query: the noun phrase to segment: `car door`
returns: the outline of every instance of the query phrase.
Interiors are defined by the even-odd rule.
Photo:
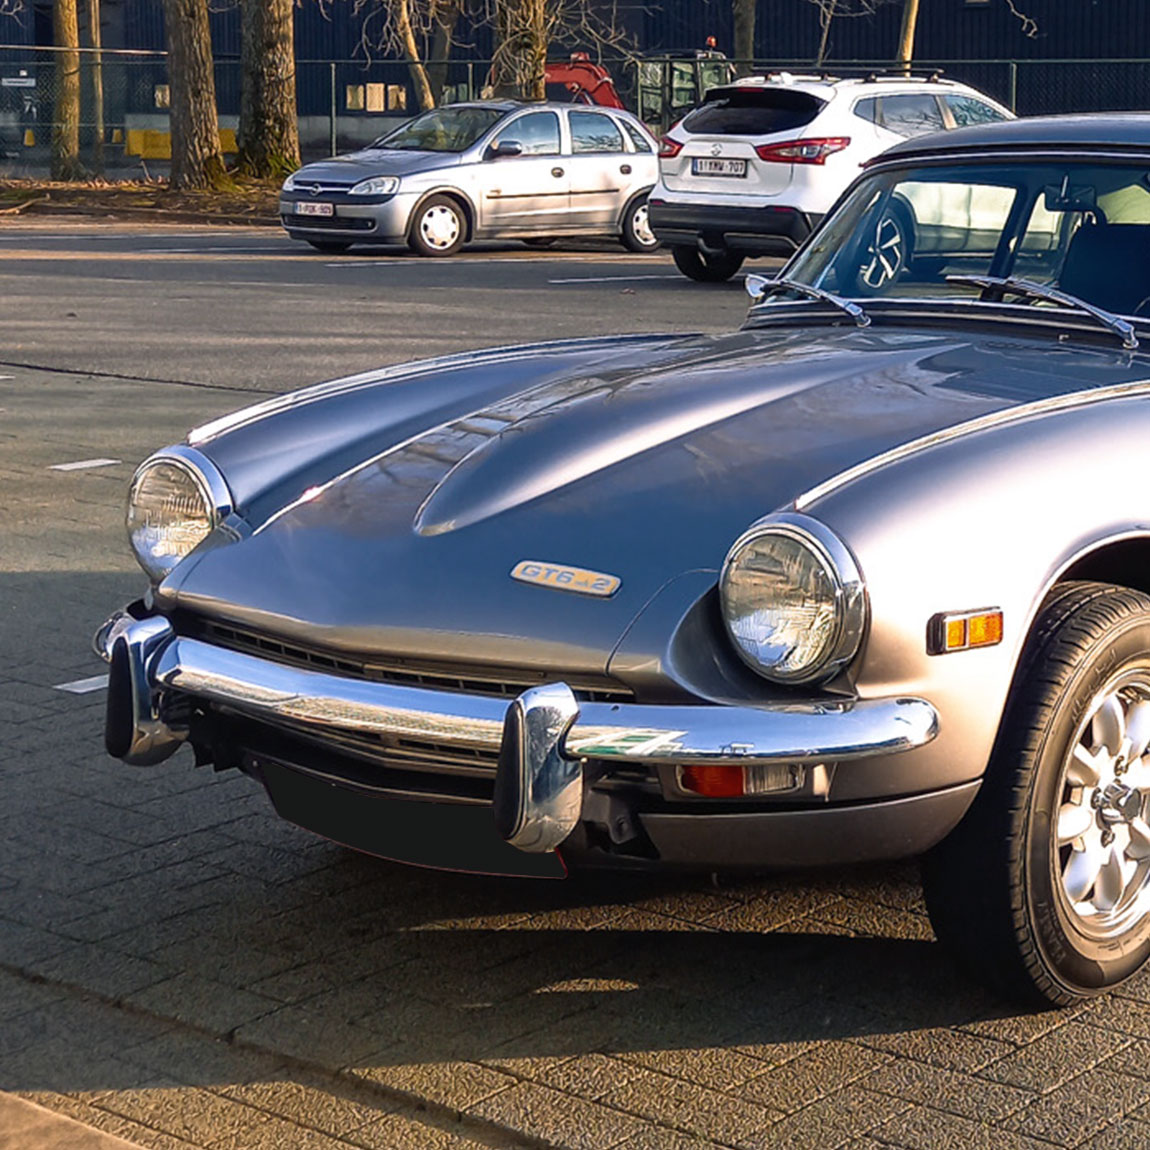
[[[479,210],[482,230],[487,235],[532,232],[545,234],[565,225],[569,204],[569,181],[562,152],[560,116],[555,110],[539,109],[518,116],[503,125],[489,143],[477,172]],[[494,147],[500,143],[517,142],[522,148],[521,154],[512,156],[494,156]]]
[[[624,199],[631,182],[636,159],[627,149],[621,129],[612,117],[605,113],[572,109],[568,114],[572,152],[568,158],[571,202],[570,221],[578,226],[598,231],[612,231],[624,206]]]

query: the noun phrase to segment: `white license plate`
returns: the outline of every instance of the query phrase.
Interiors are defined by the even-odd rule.
[[[748,163],[743,159],[697,157],[692,160],[692,174],[699,175],[745,177]]]
[[[298,202],[295,206],[295,214],[300,215],[330,217],[334,216],[334,204],[323,202]]]

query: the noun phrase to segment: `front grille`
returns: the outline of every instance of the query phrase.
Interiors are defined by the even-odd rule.
[[[294,228],[370,231],[375,229],[375,220],[364,217],[319,216],[283,214],[281,220],[285,227]]]
[[[608,676],[571,675],[561,670],[530,672],[525,669],[451,664],[415,664],[405,659],[364,659],[344,654],[340,655],[199,617],[177,620],[177,628],[180,632],[227,649],[258,656],[281,664],[343,676],[348,678],[449,692],[512,699],[531,687],[557,681],[565,681],[580,700],[590,702],[627,703],[635,701],[629,689]]]

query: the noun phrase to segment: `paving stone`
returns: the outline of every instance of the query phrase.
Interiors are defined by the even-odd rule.
[[[1089,1025],[1116,1031],[1144,1039],[1150,1039],[1150,1004],[1114,995],[1108,995],[1092,1004],[1077,1016],[1080,1021]]]
[[[602,1096],[601,1101],[622,1111],[642,1116],[664,1125],[702,1137],[738,1146],[757,1145],[766,1130],[781,1118],[781,1113],[735,1095],[712,1090],[651,1072],[646,1072]]]
[[[982,1038],[956,1030],[936,1028],[927,1030],[911,1030],[899,1033],[862,1034],[856,1039],[859,1043],[881,1051],[948,1069],[968,1072],[973,1072],[1012,1053],[1012,1047],[996,1040]]]
[[[518,1084],[518,1079],[487,1066],[461,1061],[435,1062],[436,1063],[359,1066],[352,1071],[357,1078],[456,1110],[469,1110],[489,1098]]]
[[[530,1080],[564,1092],[594,1101],[638,1078],[643,1077],[646,1072],[643,1067],[629,1060],[597,1054],[570,1057],[554,1058],[514,1058],[489,1060],[488,1064],[513,1076]]]
[[[932,1066],[907,1059],[895,1059],[858,1083],[863,1087],[916,1103],[927,1105],[975,1120],[994,1122],[1022,1108],[1035,1099],[1034,1091]]]
[[[95,1107],[200,1146],[210,1145],[226,1137],[249,1134],[268,1121],[268,1114],[217,1096],[206,1090],[172,1083],[168,1088],[156,1087],[139,1090],[118,1090],[99,1095],[92,1103]]]
[[[880,1144],[912,1150],[1051,1150],[1051,1143],[1004,1129],[1000,1126],[977,1121],[926,1106],[915,1106],[874,1129],[873,1136]]]
[[[1067,1083],[1004,1120],[1002,1124],[1005,1128],[1062,1145],[1074,1146],[1122,1118],[1150,1100],[1150,1082],[1096,1068]]]
[[[1108,1058],[1133,1041],[1129,1036],[1072,1021],[1038,1038],[1025,1047],[982,1068],[979,1076],[1042,1093],[1048,1092]]]
[[[1079,1150],[1142,1150],[1146,1147],[1150,1147],[1150,1124],[1130,1118],[1125,1118],[1103,1129],[1079,1145]]]
[[[770,1129],[769,1137],[763,1144],[770,1147],[784,1146],[791,1150],[824,1150],[828,1147],[836,1147],[849,1140],[866,1134],[894,1115],[907,1109],[911,1103],[853,1085],[822,1098],[803,1109],[782,1119]]]
[[[226,1035],[273,1012],[279,1004],[274,1001],[241,989],[189,974],[178,974],[172,978],[125,996],[125,1000],[140,1009],[174,1020],[193,1023],[218,1035]]]
[[[890,1056],[851,1042],[831,1041],[820,1045],[739,1085],[738,1095],[786,1113],[794,1112],[868,1075],[891,1060]],[[870,1086],[870,1079],[864,1084]]]
[[[692,1049],[675,1049],[624,1053],[618,1057],[624,1061],[635,1063],[649,1070],[709,1088],[738,1092],[743,1097],[748,1097],[778,1109],[783,1109],[747,1090],[745,1085],[763,1073],[764,1067],[762,1061],[738,1050],[702,1046]]]
[[[272,1081],[257,1081],[239,1085],[222,1085],[216,1089],[224,1097],[329,1135],[344,1137],[363,1126],[376,1122],[394,1109],[381,1098],[370,1103],[345,1096],[336,1082],[296,1070]]]
[[[391,1114],[348,1135],[349,1143],[370,1150],[397,1150],[409,1147],[421,1150],[488,1150],[494,1145],[512,1150],[516,1147],[536,1144],[517,1138],[513,1132],[502,1133],[497,1139],[487,1136],[480,1140],[471,1137],[467,1126],[461,1122],[456,1130],[448,1124],[437,1126],[418,1123],[407,1115]]]

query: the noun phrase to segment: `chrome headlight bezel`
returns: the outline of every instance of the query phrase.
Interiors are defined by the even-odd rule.
[[[284,181],[281,190],[283,192],[291,192],[295,190],[295,180],[297,173],[289,174]]]
[[[393,195],[398,191],[401,179],[397,176],[376,176],[359,182],[348,190],[349,195],[366,195],[380,196]]]
[[[744,663],[764,678],[783,685],[803,685],[829,680],[852,661],[861,647],[869,623],[869,604],[864,580],[854,557],[839,537],[824,524],[809,516],[792,512],[779,512],[757,521],[740,536],[728,552],[719,579],[720,604],[725,628],[735,650]],[[741,641],[734,629],[728,602],[730,582],[741,558],[756,541],[771,535],[783,537],[807,550],[821,568],[830,584],[834,621],[831,632],[814,657],[798,667],[785,670],[762,660]]]
[[[233,498],[227,483],[219,469],[207,456],[194,448],[182,444],[169,447],[153,454],[138,467],[130,484],[125,518],[129,545],[139,565],[154,583],[158,584],[189,554],[233,513]],[[158,559],[155,554],[138,547],[133,532],[131,518],[141,484],[151,470],[161,465],[172,467],[180,471],[190,479],[199,496],[208,526],[200,539],[181,554]]]

